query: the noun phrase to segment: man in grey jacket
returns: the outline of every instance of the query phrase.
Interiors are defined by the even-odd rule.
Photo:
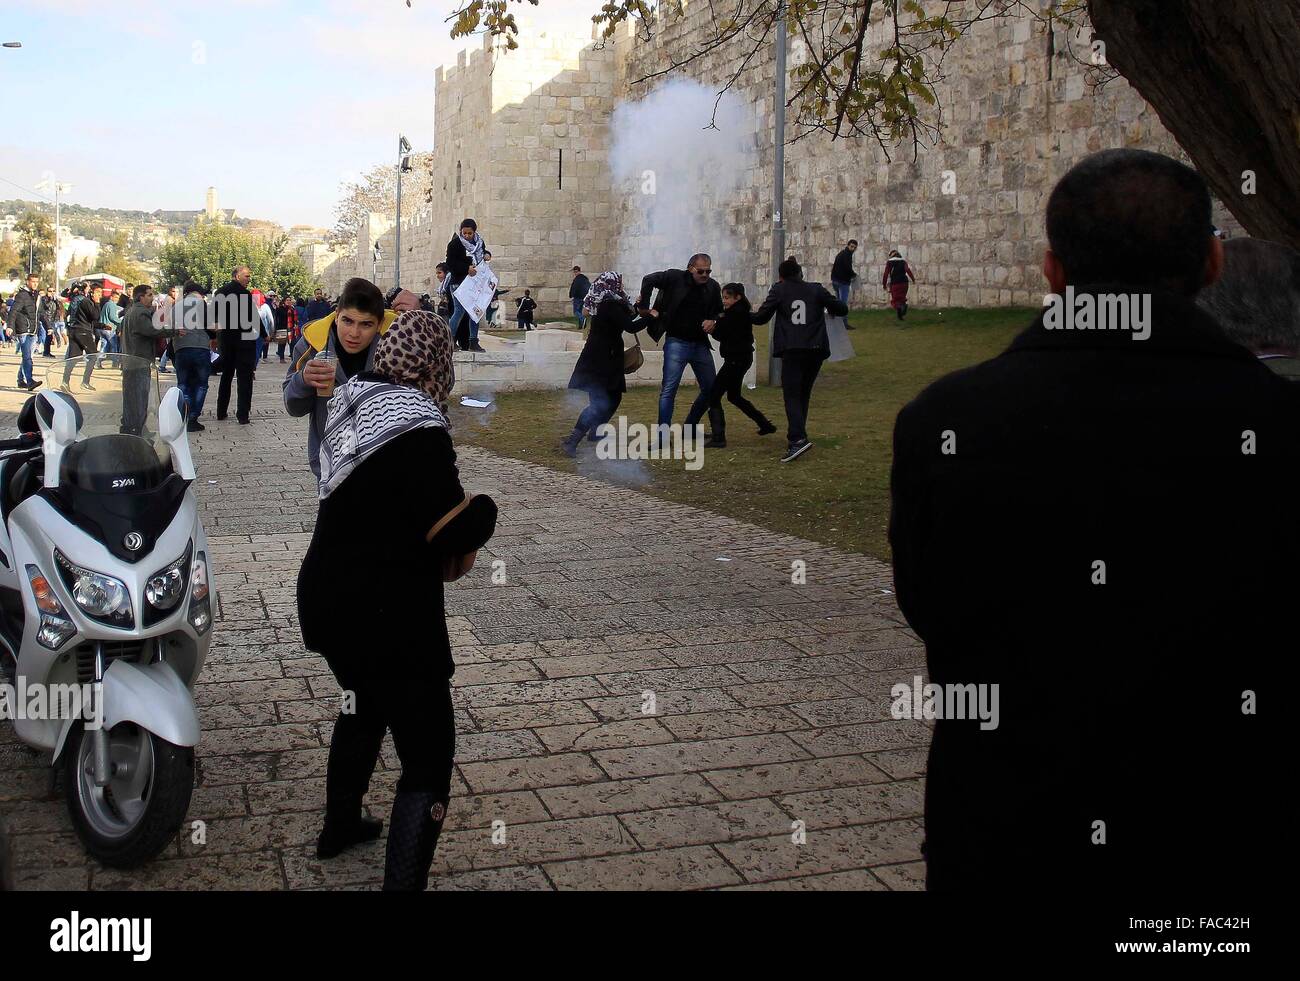
[[[302,336],[294,347],[282,389],[286,411],[293,416],[310,416],[308,439],[308,463],[318,479],[320,475],[319,450],[326,420],[330,393],[357,373],[371,368],[378,338],[396,316],[385,309],[384,296],[374,284],[362,278],[353,278],[345,284],[339,299],[337,312],[304,325]],[[320,350],[327,350],[335,357],[331,365],[313,359]]]

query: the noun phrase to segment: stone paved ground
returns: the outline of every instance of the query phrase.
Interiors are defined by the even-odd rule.
[[[916,889],[924,882],[919,852],[927,726],[889,718],[889,687],[922,671],[924,652],[891,600],[889,570],[881,563],[627,490],[461,447],[462,483],[495,496],[501,507],[499,532],[471,575],[448,589],[448,623],[458,668],[453,682],[459,734],[448,828],[438,849],[431,887],[443,889],[705,888]],[[323,662],[303,649],[296,624],[294,584],[316,511],[304,453],[304,423],[278,411],[279,372],[274,364],[258,378],[254,426],[212,423],[197,439],[198,492],[211,542],[220,610],[212,652],[197,689],[203,733],[190,820],[206,822],[206,845],[184,835],[150,866],[130,872],[105,869],[85,859],[60,799],[48,799],[42,760],[14,741],[9,725],[0,723],[0,804],[15,836],[19,888],[122,889],[375,889],[382,877],[383,841],[325,863],[314,858],[329,738],[340,692]],[[398,770],[390,740],[366,801],[385,819]],[[792,561],[807,562],[807,585],[791,583]],[[493,560],[504,562],[505,584],[491,584]],[[656,711],[642,712],[649,692]]]

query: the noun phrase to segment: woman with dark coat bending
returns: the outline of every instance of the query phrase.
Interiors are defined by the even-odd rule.
[[[495,527],[496,507],[489,497],[474,497],[466,507],[445,414],[447,397],[454,381],[451,334],[444,319],[419,309],[402,314],[378,343],[371,369],[355,375],[331,397],[321,450],[320,501],[315,530],[298,579],[298,607],[304,643],[324,657],[344,692],[344,709],[335,723],[328,760],[325,822],[316,850],[321,858],[333,857],[349,846],[378,838],[383,823],[363,816],[362,805],[386,730],[391,729],[402,769],[390,818],[384,886],[388,890],[424,890],[449,801],[455,737],[450,677],[454,670],[443,605],[444,567],[449,560],[463,573],[464,560],[486,542]]]
[[[571,457],[576,456],[577,448],[582,439],[610,420],[617,409],[625,390],[623,332],[634,333],[640,329],[634,315],[634,304],[624,291],[620,274],[609,270],[596,278],[583,301],[583,313],[589,319],[590,331],[567,387],[585,391],[590,401],[579,417],[573,431],[561,444],[562,452]]]

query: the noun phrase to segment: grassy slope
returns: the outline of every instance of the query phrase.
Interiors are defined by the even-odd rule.
[[[783,466],[777,461],[785,446],[784,415],[779,391],[763,385],[746,394],[781,427],[779,433],[760,439],[745,416],[724,401],[728,422],[728,448],[706,451],[702,469],[688,472],[681,461],[603,464],[595,460],[594,445],[584,446],[577,464],[559,453],[557,444],[570,430],[585,399],[557,391],[505,393],[491,413],[457,407],[454,414],[457,438],[511,457],[633,485],[653,495],[698,506],[776,530],[887,559],[888,492],[892,428],[897,411],[934,378],[998,354],[1034,314],[1022,309],[954,309],[944,311],[912,310],[902,331],[889,310],[857,311],[850,316],[856,358],[825,365],[814,389],[808,430],[815,447],[797,462]],[[618,411],[632,421],[654,423],[657,409],[657,387],[630,389]],[[678,393],[675,421],[682,421],[696,390],[684,386]],[[760,379],[766,379],[766,328],[757,329]]]

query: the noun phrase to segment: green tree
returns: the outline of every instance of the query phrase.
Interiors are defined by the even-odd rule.
[[[315,289],[321,285],[312,275],[300,257],[295,254],[287,254],[281,256],[276,260],[272,275],[272,289],[279,296],[310,297]]]
[[[126,231],[118,230],[110,241],[101,251],[99,259],[100,271],[122,278],[128,283],[137,284],[147,281],[148,273],[131,258]]]
[[[19,278],[25,271],[25,261],[19,255],[13,244],[7,241],[0,243],[0,278]]]
[[[253,285],[264,288],[273,280],[275,258],[269,245],[230,225],[215,222],[197,221],[182,239],[168,244],[160,250],[158,258],[164,285],[182,284],[188,279],[192,279],[210,290],[229,282],[235,269],[246,264],[252,272]]]
[[[33,210],[28,209],[17,221],[14,228],[20,240],[19,256],[25,271],[30,260],[32,269],[44,279],[47,275],[52,278],[54,270],[54,232],[52,223],[48,217]]]

